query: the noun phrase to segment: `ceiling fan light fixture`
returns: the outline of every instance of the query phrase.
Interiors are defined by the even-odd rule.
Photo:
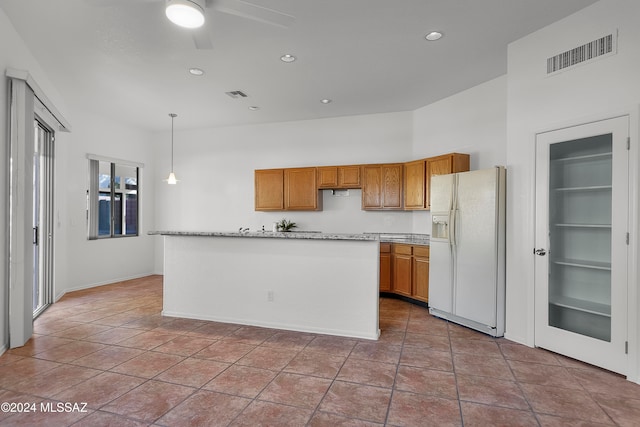
[[[281,61],[288,63],[294,62],[297,58],[293,55],[290,54],[286,54],[280,57]]]
[[[429,41],[434,41],[438,40],[443,37],[443,33],[438,31],[432,31],[425,36],[425,39]]]
[[[166,0],[166,7],[165,12],[168,19],[175,24],[187,28],[197,28],[203,26],[205,19],[204,12],[204,8],[201,0]]]

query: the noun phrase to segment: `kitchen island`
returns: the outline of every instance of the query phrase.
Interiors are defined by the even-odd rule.
[[[306,232],[207,232],[156,231],[148,234],[164,235],[164,260],[163,315],[351,337],[376,340],[379,336],[378,315],[379,236],[371,234],[337,234]]]

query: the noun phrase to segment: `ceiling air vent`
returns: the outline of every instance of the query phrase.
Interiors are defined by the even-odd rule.
[[[616,46],[617,42],[617,30],[610,34],[569,50],[551,57],[547,59],[547,75],[553,74],[579,64],[584,63],[599,58],[615,54],[617,50]]]
[[[242,98],[246,98],[247,96],[245,93],[239,90],[235,90],[237,91],[233,91],[225,92],[225,93],[232,98],[237,99]]]

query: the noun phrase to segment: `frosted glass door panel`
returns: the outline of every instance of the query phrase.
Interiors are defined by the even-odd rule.
[[[549,151],[549,224],[550,236],[549,259],[549,325],[605,341],[611,341],[611,268],[612,154],[612,133],[552,144]]]

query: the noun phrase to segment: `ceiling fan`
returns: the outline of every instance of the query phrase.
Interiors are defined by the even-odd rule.
[[[190,26],[196,49],[212,49],[213,47],[206,17],[213,10],[280,27],[287,28],[292,25],[296,18],[292,16],[276,10],[261,6],[242,0],[134,0],[134,1],[146,3],[157,3],[164,2],[168,17],[175,23],[169,15],[170,8],[178,9],[178,14],[200,14],[196,18],[201,19],[200,25],[196,27]],[[84,0],[88,2],[103,6],[113,5],[115,3],[126,4],[133,0]]]

